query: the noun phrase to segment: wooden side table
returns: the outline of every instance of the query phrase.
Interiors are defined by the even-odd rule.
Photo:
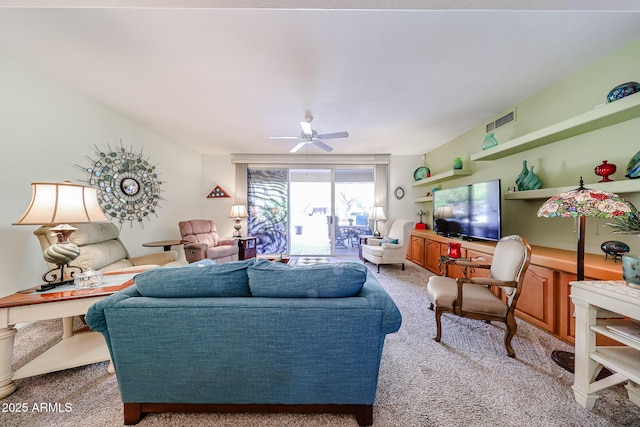
[[[248,237],[236,237],[239,247],[239,260],[244,260],[256,257],[256,243],[257,237],[246,236]]]
[[[173,245],[182,245],[188,242],[185,240],[164,240],[162,241],[157,241],[144,243],[142,246],[147,247],[163,247],[164,251],[169,251]]]
[[[361,235],[357,238],[359,239],[358,248],[358,255],[360,259],[360,260],[364,261],[364,258],[362,254],[362,246],[363,244],[367,244],[369,238],[374,238],[374,235]]]
[[[133,276],[138,272],[124,274],[105,274],[105,281],[101,287],[86,289],[77,289],[72,285],[45,292],[37,292],[35,287],[0,298],[0,399],[10,395],[16,388],[14,380],[100,362],[110,360],[110,355],[103,336],[98,332],[86,332],[75,334],[73,330],[73,316],[86,314],[89,307],[98,301],[133,284]],[[58,318],[62,318],[63,328],[62,340],[16,371],[12,371],[12,362],[16,324]],[[111,365],[108,370],[113,373]]]

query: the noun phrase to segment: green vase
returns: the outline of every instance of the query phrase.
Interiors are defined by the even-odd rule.
[[[453,169],[456,170],[461,170],[463,167],[463,163],[460,157],[455,157],[453,161]]]
[[[486,150],[493,147],[498,145],[498,141],[496,140],[493,132],[489,132],[491,133],[486,134],[484,141],[482,145],[482,150]]]
[[[524,189],[522,185],[522,183],[528,174],[529,173],[527,164],[527,160],[523,161],[522,169],[520,173],[517,177],[515,181],[517,188],[519,191],[523,191]]]
[[[530,170],[525,178],[522,183],[523,190],[527,191],[528,190],[536,190],[542,187],[542,182],[537,175],[533,172],[534,166],[531,166]]]

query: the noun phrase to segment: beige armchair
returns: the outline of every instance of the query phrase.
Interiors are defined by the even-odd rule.
[[[80,247],[80,255],[70,265],[88,269],[99,270],[105,272],[121,272],[143,270],[160,266],[177,266],[186,264],[185,260],[179,260],[178,253],[174,251],[161,252],[135,257],[131,257],[119,237],[119,228],[112,223],[73,224],[78,230],[71,234],[70,240]],[[41,226],[33,232],[38,238],[43,251],[56,241],[48,226]],[[49,269],[56,268],[55,264],[47,263]]]
[[[184,244],[185,255],[188,262],[193,262],[205,259],[211,259],[218,263],[223,263],[231,261],[237,261],[239,258],[239,246],[237,241],[231,238],[222,238],[218,235],[216,226],[213,220],[189,220],[179,222],[179,226],[181,238],[189,243]]]
[[[381,264],[402,264],[402,269],[404,272],[407,252],[410,241],[411,232],[414,226],[415,222],[405,219],[399,219],[394,221],[391,220],[386,222],[383,238],[379,239],[373,238],[369,238],[366,244],[362,246],[362,255],[365,261],[371,262],[377,265],[377,270],[379,273]]]
[[[492,263],[490,265],[461,260],[448,260],[447,263],[460,266],[466,269],[489,269],[489,277],[457,278],[434,276],[430,277],[427,286],[428,295],[431,302],[430,308],[435,310],[435,317],[437,329],[435,341],[440,342],[441,336],[441,317],[443,313],[451,313],[458,316],[487,321],[499,321],[506,324],[504,343],[509,357],[515,357],[515,353],[511,345],[511,340],[515,334],[517,327],[514,311],[523,285],[525,274],[530,262],[531,254],[531,249],[525,238],[513,235],[502,238],[496,245]],[[505,300],[491,291],[493,287],[500,287]]]

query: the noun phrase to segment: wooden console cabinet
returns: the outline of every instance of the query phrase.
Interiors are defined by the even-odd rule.
[[[533,246],[531,263],[526,275],[522,291],[516,311],[516,316],[546,331],[567,342],[574,344],[575,330],[574,307],[570,297],[570,282],[576,280],[576,253],[572,251]],[[436,274],[440,274],[438,263],[439,256],[447,254],[448,243],[453,241],[462,243],[463,257],[480,258],[490,264],[496,244],[489,242],[467,241],[455,240],[441,236],[430,230],[413,230],[411,238],[411,248],[407,255],[408,259]],[[622,280],[621,262],[605,261],[603,256],[592,254],[585,254],[585,272],[586,280]],[[605,336],[598,336],[598,345],[608,342]],[[487,275],[486,271],[478,270],[472,275]],[[450,276],[458,276],[460,272],[450,271]]]

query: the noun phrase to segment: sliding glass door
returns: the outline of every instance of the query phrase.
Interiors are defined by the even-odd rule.
[[[370,234],[368,215],[374,200],[374,174],[372,166],[350,169],[311,168],[287,169],[248,169],[248,181],[249,235],[257,236],[257,254],[288,254],[292,256],[324,256],[350,254],[357,254],[359,235]]]
[[[289,200],[290,222],[289,232],[290,240],[289,254],[293,256],[305,255],[310,256],[327,256],[332,255],[332,215],[333,210],[332,197],[332,171],[328,169],[292,169],[289,174],[290,186]]]

